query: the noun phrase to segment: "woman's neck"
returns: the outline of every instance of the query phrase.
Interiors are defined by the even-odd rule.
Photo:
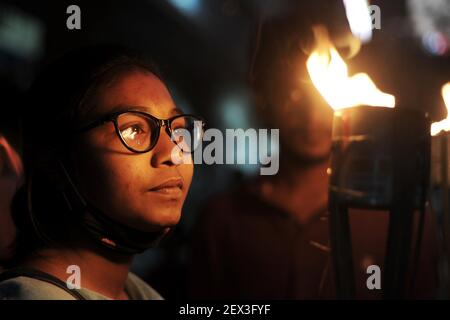
[[[46,248],[40,250],[25,261],[24,260],[23,266],[34,268],[50,274],[66,282],[72,274],[67,268],[74,265],[80,268],[80,287],[86,289],[96,292],[112,299],[127,299],[124,289],[132,260],[132,256],[118,256],[113,258],[102,253],[102,249],[96,249],[88,247],[79,247],[75,249],[61,248]]]

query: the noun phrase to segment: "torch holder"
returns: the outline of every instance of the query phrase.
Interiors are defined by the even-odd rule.
[[[450,132],[442,132],[437,135],[432,137],[431,148],[431,186],[430,195],[433,214],[436,220],[439,244],[438,248],[439,252],[439,268],[441,292],[442,298],[446,299],[450,299],[450,153]]]
[[[330,237],[334,267],[337,293],[338,297],[346,299],[355,298],[355,282],[353,258],[349,220],[349,209],[354,208],[384,210],[389,212],[389,225],[382,279],[383,298],[404,298],[407,273],[412,245],[414,212],[419,210],[424,214],[427,195],[430,168],[430,123],[425,113],[419,110],[402,108],[391,108],[362,106],[345,109],[335,112],[333,123],[333,143],[330,170],[329,208],[330,218]]]

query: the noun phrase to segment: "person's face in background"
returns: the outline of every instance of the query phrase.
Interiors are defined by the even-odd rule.
[[[162,127],[157,145],[149,152],[140,154],[131,152],[119,140],[112,122],[108,122],[85,133],[81,137],[73,157],[75,163],[76,177],[86,198],[95,206],[116,220],[143,231],[153,231],[176,225],[180,219],[182,207],[191,183],[193,172],[193,164],[176,165],[172,162],[171,153],[175,145]],[[101,88],[96,100],[95,108],[88,117],[94,120],[112,112],[129,109],[135,106],[144,107],[144,111],[160,119],[167,119],[179,113],[165,85],[153,74],[142,71],[133,71],[123,74],[111,84]],[[165,188],[162,184],[167,184]]]
[[[330,156],[333,112],[324,99],[322,98],[309,79],[305,64],[306,57],[300,52],[298,59],[290,57],[286,67],[286,62],[275,68],[273,79],[269,80],[272,84],[272,90],[266,90],[265,98],[268,108],[266,116],[269,120],[272,126],[280,129],[280,137],[282,148],[288,149],[287,151],[301,161],[311,163],[325,161]]]

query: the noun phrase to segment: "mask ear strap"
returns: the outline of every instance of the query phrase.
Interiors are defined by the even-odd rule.
[[[82,195],[81,195],[72,179],[64,165],[60,159],[57,160],[57,161],[66,180],[70,185],[76,196],[80,202],[83,207],[87,207],[87,203]],[[68,200],[64,190],[62,190],[65,198],[68,203],[69,207],[72,208],[72,206]]]
[[[33,207],[33,196],[32,192],[33,184],[33,180],[31,176],[28,180],[26,187],[27,205],[30,218],[33,228],[40,239],[47,243],[51,243],[54,242],[43,230],[38,220],[35,215]],[[62,172],[65,179],[71,186],[77,198],[80,202],[82,207],[86,207],[86,202],[79,192],[72,180],[65,167],[63,163],[58,159],[56,161]],[[60,186],[59,189],[68,207],[71,212],[73,209],[73,204],[68,197],[64,187]]]
[[[116,248],[116,243],[104,235],[104,226],[103,215],[98,215],[94,208],[90,206],[79,191],[72,178],[61,159],[58,159],[57,162],[61,170],[64,182],[61,183],[60,192],[61,192],[70,211],[80,216],[83,225],[94,238],[111,248]],[[65,186],[68,182],[69,186]]]
[[[78,214],[81,214],[82,223],[89,233],[104,245],[115,250],[117,246],[116,242],[105,236],[104,228],[108,225],[109,219],[90,205],[85,199],[79,191],[72,178],[61,159],[58,159],[57,161],[62,173],[65,182],[62,184],[68,183],[69,185],[71,197],[69,199],[66,187],[61,186],[60,190],[68,206],[69,210]],[[78,200],[78,204],[73,202]]]
[[[60,189],[70,209],[80,215],[81,221],[85,229],[98,241],[103,245],[117,252],[129,254],[134,254],[142,252],[146,249],[153,246],[165,236],[167,232],[145,232],[139,231],[131,227],[126,226],[109,217],[87,201],[85,199],[78,189],[62,161],[58,158],[58,162],[66,182],[70,185],[67,187],[72,196],[68,198],[64,187]],[[74,197],[79,202],[78,206],[74,201]]]
[[[36,218],[33,210],[32,189],[32,178],[30,178],[27,184],[26,189],[26,195],[27,199],[26,199],[28,211],[32,226],[36,233],[38,237],[46,243],[50,243],[54,242],[42,229],[39,222]]]

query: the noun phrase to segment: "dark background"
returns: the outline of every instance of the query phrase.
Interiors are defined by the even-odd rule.
[[[329,26],[333,33],[348,29],[342,1],[220,0],[173,0],[123,1],[0,1],[0,75],[24,91],[45,63],[68,50],[85,44],[108,43],[120,43],[145,51],[159,64],[179,107],[203,116],[212,128],[248,128],[257,126],[257,116],[252,107],[251,93],[247,83],[249,64],[254,42],[254,34],[258,21],[288,13],[295,6],[302,8],[305,18],[323,22]],[[381,30],[374,30],[372,39],[349,64],[351,72],[367,72],[382,91],[396,95],[397,107],[424,108],[436,122],[447,115],[440,94],[441,86],[450,79],[449,47],[436,51],[436,44],[417,34],[417,21],[413,21],[406,0],[371,1],[381,7]],[[160,247],[137,257],[133,269],[153,286],[166,298],[183,298],[186,294],[186,262],[188,258],[190,234],[199,208],[205,199],[256,173],[253,166],[196,166],[194,181],[184,211],[183,220],[171,238]],[[67,7],[76,3],[81,9],[81,30],[66,29]],[[450,4],[447,13],[429,13],[449,38]],[[1,108],[11,107],[1,103]]]

